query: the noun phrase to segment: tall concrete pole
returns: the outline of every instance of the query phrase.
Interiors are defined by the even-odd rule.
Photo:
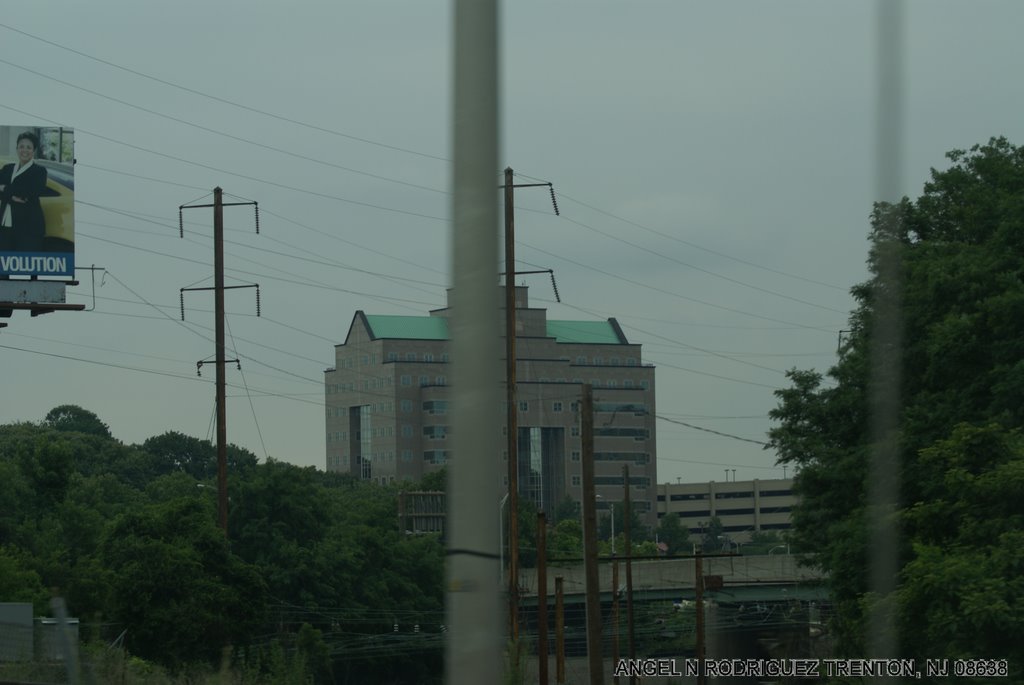
[[[454,6],[454,63],[452,241],[452,352],[454,396],[453,403],[453,459],[449,467],[450,481],[447,587],[446,684],[454,685],[502,682],[504,634],[498,579],[499,555],[493,529],[494,504],[500,483],[495,482],[495,474],[500,472],[500,382],[501,378],[500,305],[493,276],[498,268],[499,214],[494,180],[498,165],[498,17],[496,0],[456,0]]]

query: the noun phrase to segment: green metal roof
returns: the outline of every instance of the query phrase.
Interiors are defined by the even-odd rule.
[[[449,336],[447,323],[446,319],[439,317],[404,316],[396,315],[365,315],[372,337],[376,339],[410,339],[433,340],[447,340]]]
[[[372,315],[366,314],[365,317],[372,339],[401,339],[446,340],[450,337],[446,318],[432,316]],[[560,343],[584,343],[621,344],[625,342],[610,321],[563,321],[547,321],[546,334]]]
[[[570,321],[548,320],[547,325],[547,335],[555,338],[558,343],[586,343],[621,344],[625,342],[618,334],[616,330],[609,321]]]

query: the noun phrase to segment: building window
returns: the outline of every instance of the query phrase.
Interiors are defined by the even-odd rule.
[[[440,386],[445,386],[446,384],[446,377],[442,375],[440,375],[435,377],[435,385]]]
[[[434,360],[434,355],[431,353],[424,353],[423,357],[423,361],[425,362],[432,363]]]
[[[401,457],[402,461],[407,462],[412,462],[412,450],[402,450]]]
[[[429,376],[425,375],[421,375],[419,378],[419,383],[420,387],[424,387],[430,385],[430,380]]]
[[[411,386],[412,381],[410,375],[402,375],[400,379],[401,385],[406,387]]]
[[[519,411],[524,412],[530,411],[529,410],[529,405],[528,401],[522,400],[518,402],[519,410]]]
[[[413,437],[413,429],[412,425],[408,424],[403,424],[401,430],[401,436],[405,438],[409,438]]]
[[[387,355],[387,361],[392,362],[397,361],[398,359],[398,354],[395,352],[388,352]]]
[[[563,403],[559,401],[555,401],[552,405],[552,411],[557,412],[562,412],[563,410]]]
[[[448,400],[429,400],[422,403],[422,408],[425,413],[432,415],[443,415],[447,413],[448,405]]]
[[[595,356],[593,361],[594,365],[603,365],[604,361],[602,357],[597,357]]]
[[[430,439],[441,440],[446,439],[448,432],[448,426],[442,426],[425,426],[423,429],[423,434],[425,438]]]
[[[404,413],[408,413],[412,411],[413,405],[412,400],[404,399],[400,401],[400,410]]]
[[[580,461],[581,457],[581,455],[580,451],[572,451],[571,454],[571,460],[575,462],[576,462]]]
[[[416,361],[416,354],[413,352],[408,352],[405,356],[405,360],[408,362],[412,362]]]
[[[448,353],[442,353],[440,357],[441,362],[443,363],[447,363],[451,360]]]
[[[431,464],[443,464],[447,463],[449,453],[448,450],[428,450],[423,453],[424,462]]]
[[[633,388],[634,386],[634,381],[630,379],[625,379],[623,383],[623,387],[629,389]]]
[[[580,486],[581,482],[580,481],[580,476],[576,475],[573,475],[571,481],[573,486]]]
[[[585,365],[587,362],[587,358],[584,356],[577,356],[576,360],[576,364],[581,365]]]
[[[580,429],[578,426],[575,426],[571,427],[571,436],[574,437],[579,437],[580,433]]]
[[[649,389],[649,382],[646,380],[641,380],[640,383],[640,387],[645,390]]]

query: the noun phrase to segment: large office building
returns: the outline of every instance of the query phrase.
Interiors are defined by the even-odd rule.
[[[519,493],[549,512],[567,497],[578,502],[581,494],[581,450],[579,404],[584,383],[593,386],[595,473],[599,509],[623,500],[623,465],[630,466],[631,499],[647,522],[655,523],[656,456],[654,367],[641,361],[641,345],[629,343],[615,319],[596,321],[548,320],[546,309],[529,307],[527,287],[516,287],[516,317]],[[345,342],[335,347],[335,366],[325,371],[326,437],[326,469],[381,483],[416,481],[454,458],[449,446],[451,396],[458,390],[450,385],[449,307],[421,316],[371,315],[359,310],[353,317]],[[505,474],[496,474],[496,491],[508,487]]]
[[[692,536],[699,537],[712,517],[717,517],[722,525],[722,531],[735,543],[749,542],[752,533],[773,531],[783,533],[791,528],[791,514],[796,498],[792,490],[792,478],[780,479],[759,479],[740,481],[681,483],[666,483],[657,485],[657,516],[660,520],[666,513],[676,513]]]

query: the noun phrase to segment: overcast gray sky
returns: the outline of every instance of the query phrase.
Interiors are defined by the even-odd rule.
[[[61,2],[37,0],[0,15],[0,124],[61,125],[76,129],[77,263],[106,267],[92,312],[13,316],[0,334],[3,381],[0,421],[39,420],[58,403],[77,403],[97,413],[125,443],[173,430],[202,437],[212,434],[213,368],[197,379],[194,362],[212,356],[212,295],[189,293],[185,324],[178,321],[178,288],[213,284],[210,210],[186,211],[186,240],[178,238],[177,208],[222,186],[230,199],[258,200],[262,211],[259,237],[247,208],[226,209],[228,284],[261,283],[263,318],[257,319],[251,291],[228,292],[229,329],[244,370],[229,372],[228,438],[263,456],[324,468],[323,376],[357,309],[379,314],[421,314],[443,305],[449,267],[451,3],[422,0],[381,2]],[[632,342],[643,343],[645,361],[657,365],[657,414],[752,441],[763,440],[786,368],[828,368],[852,304],[849,287],[864,279],[869,214],[874,196],[876,5],[871,2],[520,1],[504,3],[502,28],[502,165],[555,184],[563,216],[553,217],[546,191],[519,191],[516,205],[519,268],[554,268],[564,304],[557,304],[544,277],[527,277],[534,306],[548,306],[550,318],[617,318]],[[1024,2],[916,0],[907,3],[903,194],[918,195],[931,167],[943,167],[945,152],[1003,135],[1024,142],[1024,89],[1016,75],[1024,61]],[[658,420],[659,481],[696,480],[782,476],[773,455],[757,445]],[[70,301],[92,304],[90,274],[81,270]]]

